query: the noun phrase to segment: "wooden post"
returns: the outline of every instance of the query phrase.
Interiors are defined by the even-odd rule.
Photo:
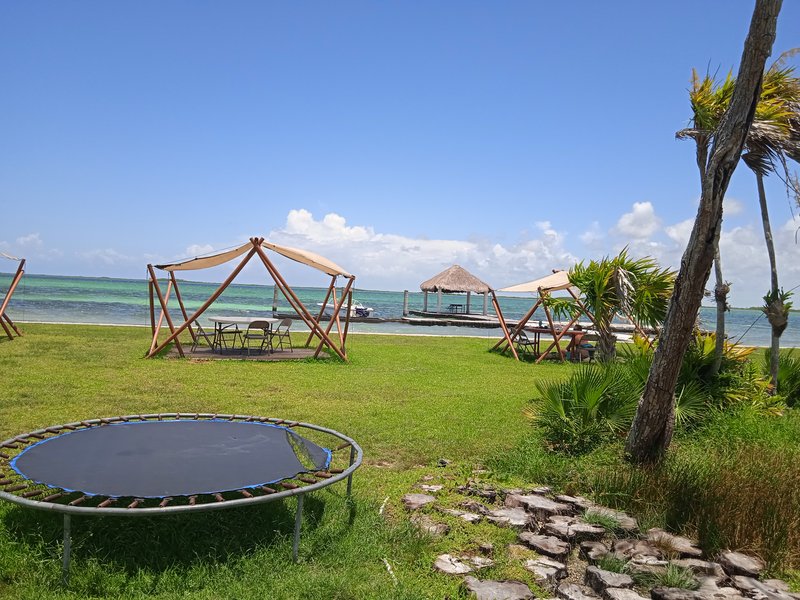
[[[167,301],[162,294],[161,290],[154,272],[152,265],[148,264],[148,269],[152,278],[159,302],[162,310],[162,314],[159,320],[151,347],[149,356],[152,356],[156,353],[152,346],[156,344],[157,340],[157,336],[160,330],[161,322],[161,318],[165,317],[171,332],[171,337],[163,344],[164,348],[168,342],[174,339],[180,356],[184,358],[182,347],[176,333],[175,328],[168,310]],[[171,286],[171,280],[168,284],[168,293]]]
[[[404,290],[403,310],[402,315],[406,317],[409,313],[408,312],[409,292],[408,290]]]
[[[316,320],[321,323],[321,320],[328,303],[328,301],[334,289],[336,281],[336,276],[332,276],[331,284],[329,286]],[[313,329],[309,334],[309,336],[305,343],[305,347],[308,347],[314,335]]]
[[[188,315],[183,302],[179,289],[177,280],[174,274],[174,272],[170,272],[170,276],[176,296],[176,298],[179,304],[184,321],[188,320]],[[193,342],[196,342],[196,335],[191,326],[189,326],[188,329],[192,338]]]
[[[427,289],[424,293],[423,312],[428,312],[428,292]]]
[[[467,291],[466,300],[466,314],[470,314],[470,308],[471,292]]]
[[[344,331],[342,339],[342,348],[345,353],[347,353],[346,348],[346,341],[349,328],[351,314],[352,298],[353,294],[351,290],[348,294],[348,308],[346,317],[345,322]]]
[[[17,335],[21,335],[19,331],[8,316],[6,314],[6,310],[10,302],[12,296],[24,273],[25,259],[21,259],[17,269],[0,307],[0,323],[3,318],[9,323],[17,334]],[[3,326],[7,333],[9,339],[13,339],[13,337],[4,324]]]
[[[165,314],[163,307],[156,325],[153,342],[151,344],[151,351],[157,342],[157,338],[160,332],[161,327],[162,327]],[[169,299],[171,294],[172,282],[168,278],[168,284],[166,292],[164,296],[165,301],[168,306]]]
[[[149,297],[149,307],[151,327],[151,336],[155,337],[155,321],[154,298],[154,292],[153,283],[152,279],[148,279]]]
[[[437,312],[440,313],[442,312],[442,297],[443,293],[441,288],[440,287],[437,291]]]
[[[510,349],[516,360],[519,360],[519,358],[513,344],[512,339],[507,328],[500,309],[499,304],[493,291],[492,293],[492,300],[495,310],[498,315],[500,324],[504,334],[504,337],[507,342]]]
[[[272,309],[273,317],[275,317],[277,312],[278,298],[278,290],[279,292],[277,285],[273,285],[273,294]]]
[[[337,324],[338,322],[338,313],[353,283],[354,283],[355,277],[351,277],[343,290],[341,300],[335,305],[334,310],[337,317]],[[333,321],[331,320],[324,332],[326,339],[333,325]],[[322,340],[315,351],[314,357],[317,358],[323,346]],[[344,359],[346,360],[346,355],[344,355]],[[349,320],[349,313],[348,318]],[[343,346],[343,339],[342,344]]]
[[[519,333],[525,326],[541,303],[541,298],[539,298],[533,306],[517,324],[511,334],[511,340],[515,339]],[[504,339],[500,339],[491,350],[498,349],[506,340]],[[503,319],[502,313],[498,313],[498,318]],[[500,351],[505,353],[505,347]],[[495,308],[496,312],[497,308]]]
[[[488,292],[484,292],[483,297],[483,313],[482,311],[483,316],[487,316],[488,314]],[[492,291],[492,292],[494,296],[494,292]],[[498,304],[499,306],[499,301]]]

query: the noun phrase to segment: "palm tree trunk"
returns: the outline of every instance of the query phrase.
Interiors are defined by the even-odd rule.
[[[733,173],[739,161],[744,143],[752,123],[759,98],[764,66],[773,44],[781,0],[756,0],[730,106],[718,129],[703,184],[700,204],[688,246],[684,252],[666,318],[663,333],[655,354],[647,382],[626,442],[626,455],[635,463],[659,462],[670,443],[674,428],[674,392],[683,357],[687,349],[714,258],[714,243],[722,218],[722,201]]]
[[[767,306],[767,316],[771,326],[770,374],[771,388],[771,394],[777,393],[778,380],[780,336],[785,328],[785,323],[777,323],[776,319],[783,321],[783,304],[779,292],[779,287],[776,258],[763,180],[763,173],[756,171],[756,176],[763,229],[770,263],[770,279],[771,283],[770,294],[773,301],[769,302],[775,307]]]
[[[598,361],[603,362],[610,362],[614,360],[616,356],[616,337],[610,329],[598,328]]]
[[[717,374],[721,366],[722,360],[724,354],[725,332],[725,314],[728,309],[727,301],[727,297],[730,287],[728,283],[724,281],[722,273],[721,261],[719,249],[719,241],[720,229],[715,240],[715,254],[714,261],[715,283],[714,294],[716,305],[716,322],[715,343],[714,360],[712,364],[711,370],[713,374]]]

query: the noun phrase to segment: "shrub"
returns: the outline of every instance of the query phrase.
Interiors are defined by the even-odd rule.
[[[800,356],[796,356],[793,349],[782,352],[779,357],[778,380],[778,393],[789,407],[800,406]],[[765,349],[761,365],[761,370],[767,377],[770,367],[770,349]]]

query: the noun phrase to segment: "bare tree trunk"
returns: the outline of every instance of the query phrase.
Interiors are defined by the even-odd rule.
[[[752,123],[759,96],[765,63],[774,42],[777,19],[782,4],[781,0],[757,0],[745,44],[731,104],[718,129],[703,183],[700,204],[690,239],[683,256],[665,321],[665,325],[626,444],[626,453],[630,460],[637,463],[655,462],[661,459],[670,443],[674,428],[674,392],[683,356],[688,346],[714,258],[715,241],[722,218],[722,202],[732,174],[737,166],[747,134]]]
[[[771,299],[767,308],[767,316],[771,326],[770,373],[771,388],[770,393],[775,394],[778,390],[778,381],[780,342],[780,337],[786,326],[785,314],[779,288],[777,265],[765,191],[763,181],[763,173],[756,171],[756,177],[763,229],[770,263]]]

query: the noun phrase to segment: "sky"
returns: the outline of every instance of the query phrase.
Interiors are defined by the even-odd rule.
[[[27,258],[28,273],[144,278],[147,265],[229,248],[255,236],[320,253],[356,275],[357,289],[408,290],[455,263],[497,288],[531,280],[581,261],[617,254],[623,247],[677,269],[696,213],[700,191],[693,142],[674,139],[691,117],[688,95],[692,68],[722,76],[738,66],[754,2],[703,0],[663,2],[403,1],[227,2],[146,0],[132,3],[38,1],[0,4],[0,251]],[[727,194],[721,247],[723,268],[735,306],[758,305],[770,285],[754,175],[741,165],[735,172]],[[783,288],[800,286],[799,215],[778,177],[770,176],[766,187]],[[800,2],[786,1],[780,16],[773,56],[800,44]],[[292,285],[328,285],[327,275],[277,260]],[[251,264],[237,281],[267,283],[264,269]],[[189,278],[219,282],[231,268],[191,274]]]

